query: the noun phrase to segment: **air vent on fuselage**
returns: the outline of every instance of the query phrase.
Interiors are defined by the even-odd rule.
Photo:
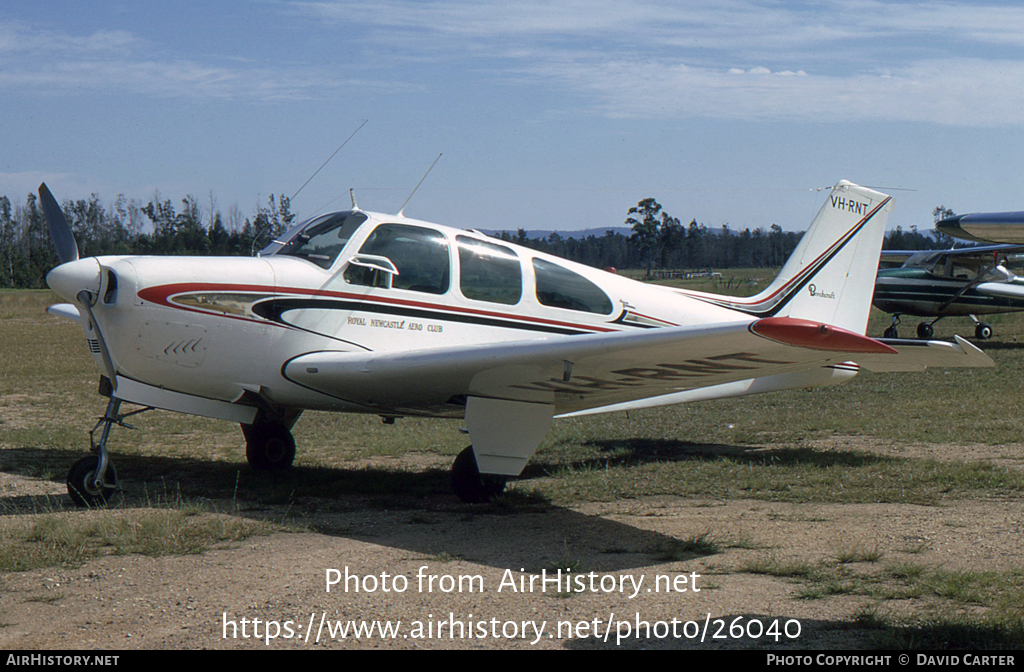
[[[112,304],[116,302],[118,284],[116,275],[111,269],[106,269],[106,288],[103,295],[103,304]]]

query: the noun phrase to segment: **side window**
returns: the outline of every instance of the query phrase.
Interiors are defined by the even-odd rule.
[[[375,228],[360,249],[360,254],[387,257],[397,269],[399,274],[392,278],[392,288],[436,294],[445,294],[450,286],[450,257],[447,239],[440,232],[420,227],[396,224],[384,224]],[[368,273],[366,269],[351,264],[343,274],[347,283],[361,285],[373,285],[373,273]]]
[[[518,256],[509,248],[464,236],[456,236],[460,265],[459,287],[463,295],[470,299],[510,305],[517,304],[522,297],[522,272]]]
[[[608,296],[596,285],[580,275],[553,263],[535,257],[532,261],[536,277],[536,293],[538,301],[543,305],[605,315],[612,311],[613,305]]]

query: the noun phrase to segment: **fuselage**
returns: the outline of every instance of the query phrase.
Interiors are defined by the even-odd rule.
[[[248,391],[285,408],[380,412],[289,381],[284,368],[294,358],[313,352],[408,351],[672,326],[752,322],[753,316],[709,301],[710,296],[647,284],[471,232],[398,216],[351,211],[322,216],[298,226],[254,258],[111,256],[83,259],[54,268],[47,282],[64,298],[73,302],[83,288],[93,296],[92,309],[117,375],[156,387],[222,401],[236,401]],[[102,351],[86,325],[90,348],[103,372]],[[452,409],[424,409],[423,415],[452,415]]]
[[[998,296],[979,291],[976,284],[971,286],[974,277],[949,277],[937,274],[926,268],[918,266],[909,266],[900,268],[879,270],[876,281],[873,305],[887,313],[927,317],[980,315],[1024,311],[1024,297]]]

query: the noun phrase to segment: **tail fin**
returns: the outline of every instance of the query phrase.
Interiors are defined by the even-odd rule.
[[[888,214],[891,210],[891,196],[841,180],[834,188],[776,279],[762,292],[749,299],[728,301],[730,307],[759,317],[782,316],[806,319],[836,326],[862,334],[866,332],[883,236]]]

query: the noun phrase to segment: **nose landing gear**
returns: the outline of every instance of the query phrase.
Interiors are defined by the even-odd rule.
[[[96,454],[79,459],[70,469],[66,481],[69,495],[77,507],[96,507],[105,505],[119,490],[115,468],[110,460],[107,446],[111,428],[114,424],[131,429],[135,428],[123,421],[127,417],[151,410],[147,407],[126,413],[119,413],[121,400],[111,397],[108,403],[105,413],[90,432],[91,451]],[[95,432],[102,427],[100,438],[96,441]]]

